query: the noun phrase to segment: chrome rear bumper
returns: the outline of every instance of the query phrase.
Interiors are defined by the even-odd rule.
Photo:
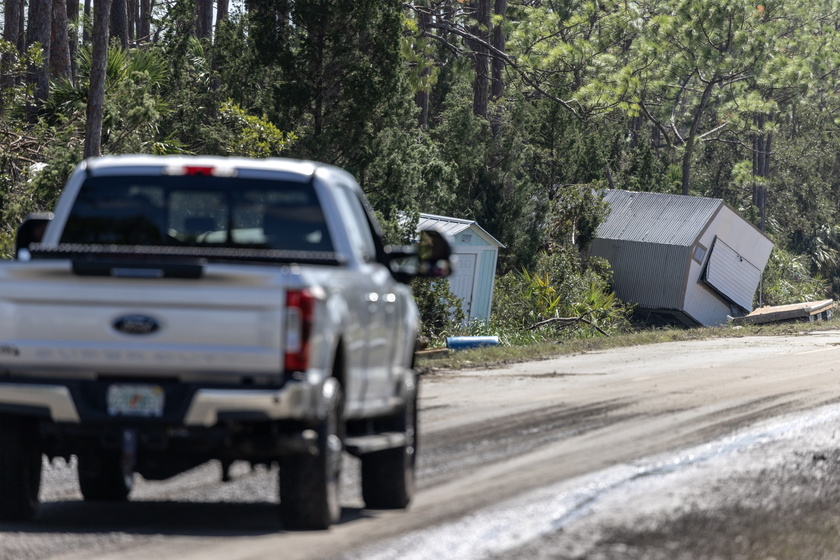
[[[260,414],[268,420],[293,419],[312,419],[318,414],[324,388],[303,383],[292,382],[280,389],[197,389],[181,424],[185,426],[213,427],[222,414]],[[25,407],[47,410],[52,421],[59,423],[81,423],[81,418],[70,391],[67,386],[51,384],[36,384],[6,383],[0,385],[0,406]]]

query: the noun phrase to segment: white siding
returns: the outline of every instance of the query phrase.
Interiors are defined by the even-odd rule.
[[[450,289],[454,295],[460,299],[465,317],[471,317],[472,305],[474,296],[475,282],[477,266],[477,254],[456,253],[457,260],[451,275],[449,277]]]
[[[717,238],[710,254],[703,278],[715,290],[748,312],[752,310],[752,304],[753,296],[761,278],[761,271],[743,256],[729,246],[719,238]]]
[[[724,207],[704,231],[697,243],[707,248],[705,258],[700,264],[692,260],[685,304],[685,312],[704,325],[717,325],[726,323],[728,316],[736,316],[742,312],[738,307],[726,301],[705,285],[702,276],[707,263],[711,257],[711,251],[717,237],[721,238],[733,250],[742,255],[760,271],[764,269],[773,246],[771,241],[749,223],[744,220],[728,207]],[[754,297],[755,286],[753,288],[750,298]]]

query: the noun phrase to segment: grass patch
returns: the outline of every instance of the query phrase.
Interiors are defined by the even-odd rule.
[[[560,356],[625,347],[680,341],[702,340],[727,337],[800,335],[810,332],[840,329],[840,318],[833,318],[827,321],[771,323],[760,325],[701,327],[688,329],[676,328],[641,329],[628,333],[605,337],[572,339],[555,342],[546,342],[522,346],[506,345],[454,351],[432,357],[418,357],[418,371],[427,372],[442,369],[463,369],[497,367],[508,364],[547,359]]]

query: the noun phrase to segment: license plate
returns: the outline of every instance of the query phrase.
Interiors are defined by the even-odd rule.
[[[109,386],[107,393],[107,406],[109,415],[117,416],[161,417],[163,413],[165,392],[162,387],[155,385],[118,384]]]

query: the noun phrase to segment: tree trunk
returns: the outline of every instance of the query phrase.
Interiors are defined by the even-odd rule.
[[[195,7],[195,35],[200,39],[209,38],[212,33],[213,11],[213,0],[196,0]]]
[[[229,13],[229,0],[217,0],[217,5],[216,26],[218,29],[219,24],[224,21],[228,19]]]
[[[39,0],[29,0],[27,10],[26,21],[28,22],[28,26],[25,30],[25,47],[31,46],[35,41],[33,34],[33,25],[37,18],[37,14],[39,7]],[[22,51],[24,49],[18,49]],[[21,29],[23,32],[23,27]]]
[[[422,128],[428,128],[429,104],[429,93],[425,88],[415,92],[415,104],[419,107],[420,111],[418,117],[418,125]]]
[[[429,89],[425,82],[425,78],[430,74],[430,68],[423,68],[421,71],[421,86],[415,95],[415,104],[419,107],[420,111],[418,118],[418,125],[422,128],[428,127],[429,105]],[[419,14],[418,23],[419,27],[425,34],[432,19],[431,13],[422,10]]]
[[[639,131],[641,128],[643,121],[641,116],[637,116],[628,118],[627,125],[627,146],[632,149],[638,148],[639,143]]]
[[[20,22],[23,9],[22,0],[5,0],[3,39],[14,45],[18,45],[21,33]],[[0,87],[5,88],[11,88],[15,83],[15,76],[12,74],[3,74],[0,78]],[[13,55],[10,53],[5,53],[2,58],[2,64],[6,69],[11,63]]]
[[[137,0],[127,0],[126,5],[126,27],[128,27],[128,43],[132,45],[137,38]]]
[[[503,96],[505,87],[504,74],[505,63],[499,56],[492,56],[492,73],[491,96],[492,100],[498,100]],[[492,46],[500,52],[505,52],[506,44],[506,40],[502,23],[493,27]],[[506,16],[507,4],[507,0],[495,0],[494,9],[494,14],[502,18],[503,21]]]
[[[311,94],[313,101],[312,115],[313,119],[313,135],[316,139],[320,139],[324,126],[325,99],[327,86],[326,65],[325,61],[327,48],[327,16],[323,15],[312,29],[313,39],[313,44],[315,48],[315,55],[311,62],[312,82],[313,90]]]
[[[277,15],[279,24],[279,28],[278,37],[281,44],[286,45],[290,44],[290,41],[293,34],[293,27],[290,22],[293,14],[291,12],[292,8],[287,1],[280,8]]]
[[[84,0],[84,8],[83,10],[84,14],[83,37],[83,43],[88,45],[91,41],[88,22],[92,21],[91,20],[91,0]]]
[[[683,195],[690,195],[690,189],[691,161],[694,143],[693,138],[686,143],[682,161],[681,169],[682,173],[681,191]]]
[[[85,157],[94,157],[101,154],[101,137],[102,131],[106,68],[109,32],[110,12],[112,0],[97,0],[94,5],[94,15],[90,85],[88,96],[87,113],[84,152]]]
[[[138,42],[145,42],[150,41],[151,35],[151,16],[153,4],[152,0],[140,0],[140,19],[138,27]]]
[[[717,81],[711,81],[706,86],[702,95],[699,106],[696,110],[693,120],[692,125],[685,143],[682,165],[682,195],[690,195],[691,162],[701,120],[704,113],[713,89],[717,86]]]
[[[51,53],[52,9],[53,4],[52,0],[38,0],[33,14],[34,18],[30,20],[28,38],[30,44],[41,43],[44,62],[42,66],[32,69],[32,77],[36,87],[35,94],[36,103],[39,104],[48,98],[49,94],[50,68]]]
[[[78,49],[79,29],[79,0],[67,0],[68,37],[71,68],[71,79],[75,82],[77,74],[76,55]]]
[[[770,174],[770,156],[772,137],[771,133],[759,132],[754,135],[753,142],[753,175],[759,179],[754,182],[752,195],[753,203],[759,210],[759,222],[758,227],[761,231],[765,231],[766,223],[766,205],[767,199],[766,180]],[[762,114],[755,117],[755,123],[759,131],[763,130],[768,116]]]
[[[61,78],[72,79],[72,72],[70,54],[70,47],[68,33],[67,0],[53,0],[51,34],[50,63],[50,72],[52,78]]]
[[[4,9],[4,20],[3,39],[16,46],[19,44],[19,40],[22,30],[20,26],[21,13],[23,10],[23,5],[22,0],[5,0]]]
[[[128,31],[127,0],[111,0],[110,27],[110,36],[118,39],[122,48],[127,50],[129,42],[128,35]]]
[[[19,12],[19,16],[18,33],[16,45],[19,52],[23,52],[26,46],[25,20],[26,14],[22,0],[21,1],[21,6]]]
[[[473,111],[476,116],[487,118],[488,112],[488,89],[489,85],[488,64],[488,48],[479,41],[472,41],[471,47],[475,63],[475,76],[473,84],[474,101],[473,106]],[[475,24],[471,30],[473,35],[486,42],[489,40],[490,14],[490,5],[493,0],[478,0],[474,1],[475,9]]]

